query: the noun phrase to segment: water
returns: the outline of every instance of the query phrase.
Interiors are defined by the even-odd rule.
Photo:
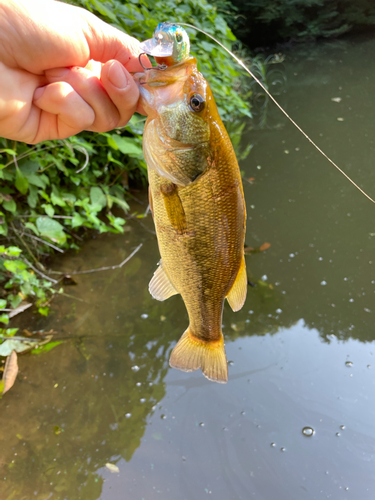
[[[121,269],[76,276],[77,286],[65,287],[66,292],[82,300],[61,297],[53,303],[53,313],[47,318],[24,316],[17,320],[22,327],[51,329],[70,339],[46,354],[20,356],[20,374],[14,387],[0,403],[0,499],[5,500],[143,500],[200,500],[206,497],[218,500],[313,500],[322,498],[372,500],[375,486],[375,415],[373,370],[375,347],[374,319],[375,207],[357,192],[274,110],[268,116],[269,130],[252,132],[249,138],[255,145],[249,157],[241,166],[245,178],[256,178],[252,183],[244,182],[248,211],[247,245],[257,247],[269,241],[270,249],[247,258],[250,279],[257,285],[249,288],[247,301],[240,313],[233,313],[226,304],[223,319],[230,378],[227,386],[209,382],[199,373],[184,373],[168,368],[169,353],[187,326],[186,310],[178,295],[161,304],[151,298],[146,288],[159,258],[151,218],[130,221],[123,236],[103,235],[87,243],[81,252],[56,261],[53,267],[69,271],[119,264],[141,241],[144,247]],[[374,139],[375,135],[373,85],[375,40],[355,39],[293,49],[286,60],[287,92],[280,97],[288,111],[322,148],[361,185],[375,196]],[[316,431],[312,437],[301,433],[306,426]],[[142,214],[147,206],[134,204],[132,208]]]

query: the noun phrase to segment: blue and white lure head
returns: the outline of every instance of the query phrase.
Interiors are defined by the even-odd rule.
[[[176,24],[166,22],[158,24],[153,33],[153,38],[145,41],[141,43],[141,49],[143,52],[156,58],[170,58],[170,65],[179,63],[189,58],[190,44],[189,38],[186,30],[177,24]]]

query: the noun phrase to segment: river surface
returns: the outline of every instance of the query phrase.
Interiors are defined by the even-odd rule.
[[[374,500],[375,491],[375,208],[322,158],[278,111],[269,106],[268,129],[249,132],[244,141],[254,145],[249,157],[241,163],[248,212],[246,245],[255,248],[269,242],[269,249],[246,257],[251,282],[245,307],[236,314],[225,304],[223,321],[229,367],[229,382],[224,386],[207,381],[200,372],[184,373],[168,367],[169,353],[187,326],[187,313],[179,295],[160,303],[150,297],[147,286],[159,259],[151,217],[130,220],[123,236],[103,235],[86,243],[80,253],[67,255],[53,263],[54,270],[77,271],[118,264],[142,242],[142,249],[121,269],[76,275],[77,286],[65,286],[65,291],[81,300],[64,297],[55,300],[49,318],[34,317],[29,329],[55,329],[60,337],[70,338],[46,354],[20,356],[20,373],[14,388],[0,401],[0,500],[201,500],[205,498],[219,500]],[[297,122],[361,186],[375,197],[375,156],[374,39],[356,37],[288,50],[282,70],[287,81],[280,99]],[[133,203],[132,212],[144,213],[148,204],[142,197],[143,204]]]

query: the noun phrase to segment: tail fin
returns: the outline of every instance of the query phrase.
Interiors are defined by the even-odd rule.
[[[226,383],[228,379],[228,371],[223,336],[217,341],[203,341],[194,336],[188,328],[182,336],[172,352],[169,363],[171,367],[179,369],[188,372],[194,371],[201,368],[205,377],[212,381],[222,383]]]

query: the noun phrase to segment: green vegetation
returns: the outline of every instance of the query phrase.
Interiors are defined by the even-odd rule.
[[[34,302],[41,314],[47,314],[51,298],[62,291],[58,282],[48,279],[43,263],[52,252],[78,249],[88,231],[122,233],[128,206],[129,185],[146,185],[147,179],[146,167],[142,154],[142,137],[144,117],[134,116],[127,127],[108,133],[84,133],[66,140],[45,142],[33,147],[0,138],[0,246],[0,308],[15,309],[23,299]],[[223,16],[217,13],[217,8],[202,0],[178,2],[166,0],[155,3],[150,1],[76,0],[70,2],[88,9],[108,23],[142,40],[150,38],[157,23],[164,20],[192,23],[214,35],[229,47],[236,41]],[[249,107],[241,90],[240,71],[217,46],[203,35],[190,30],[193,55],[197,56],[200,68],[212,86],[221,114],[237,146],[243,126],[237,118],[250,115]],[[4,311],[0,316],[0,322],[7,324],[9,317]]]
[[[316,0],[233,0],[229,2],[225,0],[218,0],[216,4],[221,12],[225,12],[227,20],[237,36],[250,47],[270,46],[278,42],[293,40],[301,41],[338,36],[351,30],[358,30],[375,25],[375,3],[371,0]]]

